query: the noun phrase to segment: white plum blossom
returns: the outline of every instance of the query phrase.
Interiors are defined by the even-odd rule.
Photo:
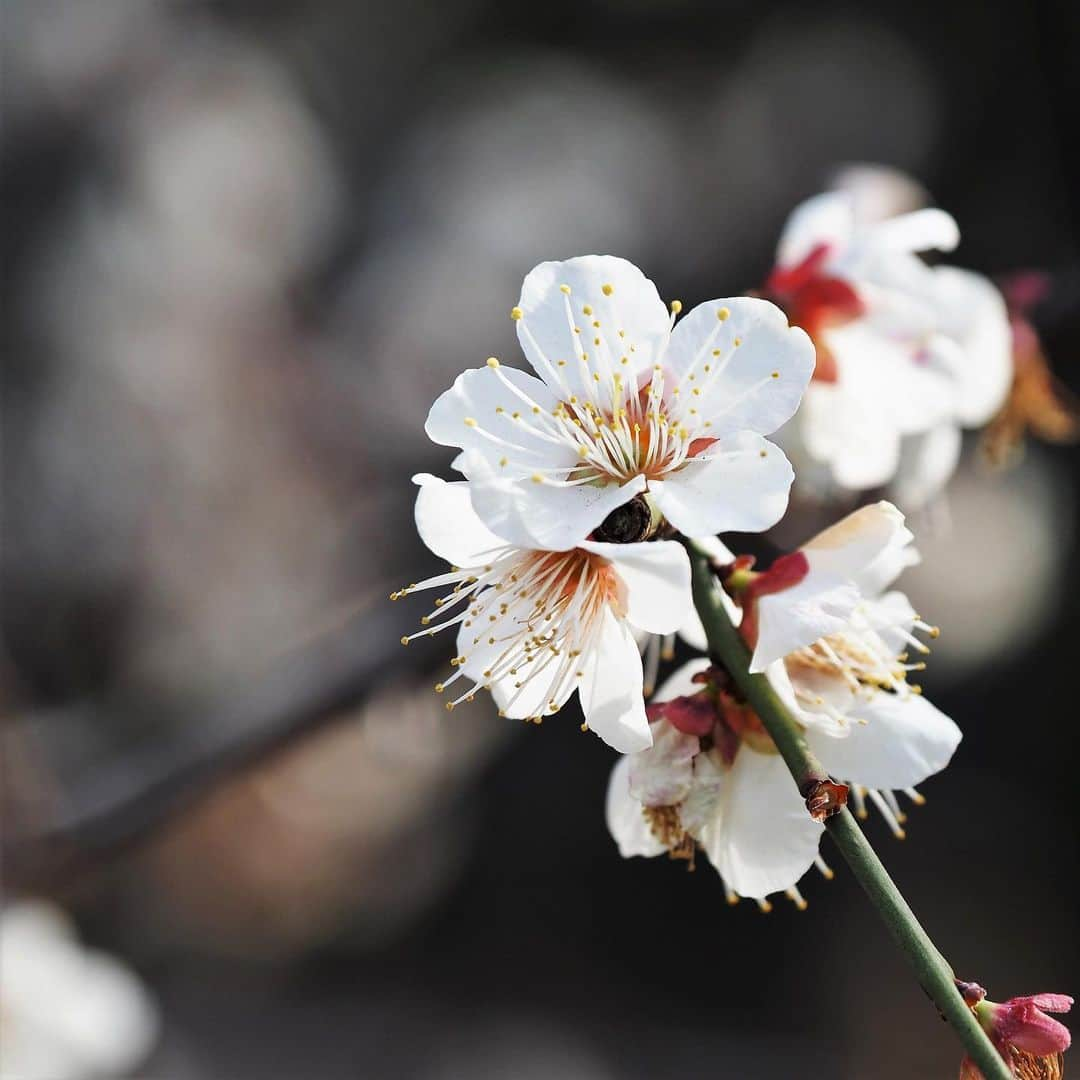
[[[146,1059],[158,1037],[160,1022],[157,1008],[134,974],[112,957],[81,946],[66,915],[44,902],[20,901],[0,910],[0,1076],[21,1080],[112,1080],[130,1073]]]
[[[462,449],[453,465],[471,481],[473,506],[488,528],[505,539],[547,550],[568,550],[591,535],[612,511],[644,491],[660,514],[687,536],[706,536],[730,530],[762,531],[783,516],[793,473],[783,453],[765,438],[794,414],[814,367],[813,345],[802,330],[791,328],[782,311],[766,300],[744,297],[710,301],[697,306],[676,324],[677,301],[669,314],[653,283],[628,261],[608,256],[586,256],[541,264],[526,276],[518,305],[512,309],[520,344],[536,375],[509,368],[490,357],[485,367],[465,371],[432,407],[425,430],[435,442]]]
[[[878,807],[896,834],[902,836],[903,814],[893,792],[899,790],[922,802],[915,786],[947,765],[961,737],[956,725],[906,682],[908,649],[926,651],[914,631],[932,629],[918,619],[901,592],[882,592],[914,557],[902,515],[888,503],[856,511],[763,574],[737,573],[729,580],[744,611],[740,629],[754,647],[751,671],[764,672],[804,732],[807,745],[830,774],[852,786],[857,812],[864,814],[867,797]],[[702,657],[684,666],[659,690],[649,711],[653,722],[653,747],[621,759],[610,780],[607,808],[608,825],[623,855],[687,854],[687,848],[699,847],[719,872],[729,893],[764,901],[770,893],[784,891],[802,906],[796,882],[816,860],[821,826],[811,818],[794,781],[756,715],[734,695],[723,674]]]
[[[475,513],[468,482],[448,483],[429,475],[417,475],[416,526],[426,546],[453,566],[448,572],[402,589],[394,598],[425,589],[446,589],[414,638],[457,627],[457,653],[451,662],[455,673],[435,687],[441,693],[463,679],[462,688],[448,702],[448,709],[473,697],[478,687],[490,690],[501,712],[508,717],[537,720],[558,711],[577,690],[587,725],[614,748],[628,753],[652,744],[644,707],[642,663],[635,632],[669,634],[687,621],[692,610],[689,561],[684,547],[673,541],[610,543],[586,540],[566,550],[548,550],[515,542],[492,532]],[[511,497],[506,520],[520,520],[521,512]]]
[[[939,209],[924,208],[886,218],[870,219],[859,212],[867,201],[841,189],[812,197],[792,212],[779,243],[776,267],[764,291],[784,308],[792,322],[807,329],[817,347],[817,365],[801,409],[779,438],[798,464],[801,487],[820,490],[830,485],[857,491],[889,485],[905,506],[915,508],[934,496],[953,472],[960,452],[961,429],[985,425],[1003,405],[1012,380],[1011,332],[1003,299],[993,283],[979,274],[951,267],[930,267],[919,256],[919,252],[953,250],[960,238],[954,219]]]

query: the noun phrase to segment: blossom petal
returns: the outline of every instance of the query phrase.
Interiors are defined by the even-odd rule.
[[[902,441],[898,467],[890,485],[890,493],[900,504],[913,511],[923,507],[940,493],[954,472],[959,461],[962,444],[961,431],[953,422],[941,424],[922,433],[905,436]]]
[[[728,886],[741,895],[760,899],[793,886],[815,861],[823,826],[812,819],[782,758],[777,754],[759,754],[744,744],[739,750],[731,768],[726,775],[713,819],[702,829],[700,839],[705,852]]]
[[[799,437],[808,455],[814,460],[827,463],[835,482],[845,488],[862,490],[887,484],[896,470],[900,451],[900,433],[889,415],[884,394],[875,393],[864,400],[841,384],[811,383],[795,420],[799,428]]]
[[[786,315],[775,305],[760,298],[738,297],[699,304],[676,324],[663,364],[666,376],[679,391],[678,402],[683,421],[692,431],[697,423],[708,424],[707,436],[717,438],[746,429],[766,436],[795,414],[814,369],[816,350],[804,330],[789,326]]]
[[[811,575],[827,575],[833,579],[851,581],[867,596],[873,596],[890,583],[907,566],[912,564],[909,545],[913,538],[905,523],[904,515],[891,503],[883,500],[854,511],[807,542],[801,549],[807,557]]]
[[[830,574],[811,574],[799,583],[780,592],[761,597],[757,600],[758,616],[758,634],[750,666],[750,672],[762,672],[771,664],[787,655],[820,639],[845,629],[860,599],[859,590],[851,583]]]
[[[950,370],[956,382],[956,415],[961,424],[967,427],[977,427],[987,422],[1002,406],[1011,386],[1013,376],[1012,333],[1003,296],[989,279],[980,274],[951,267],[939,267],[934,270],[935,298],[940,314],[940,330],[958,343],[961,351],[949,354]]]
[[[542,550],[567,550],[580,544],[610,513],[645,489],[647,479],[639,474],[623,484],[564,486],[547,479],[515,481],[504,478],[480,455],[470,452],[465,455],[464,468],[471,482],[472,505],[481,519],[493,532],[517,546]]]
[[[854,228],[853,200],[849,193],[830,191],[812,197],[799,204],[790,215],[782,232],[777,251],[777,264],[782,267],[789,267],[802,263],[820,244],[834,250],[842,250],[850,241]]]
[[[700,741],[697,736],[683,733],[664,720],[651,725],[654,744],[645,750],[629,755],[630,767],[630,794],[645,806],[673,806],[682,802],[689,793],[693,777],[693,761],[700,748]]]
[[[607,792],[605,809],[607,826],[623,857],[643,856],[652,857],[664,853],[666,847],[653,833],[645,818],[642,804],[630,794],[629,783],[631,756],[623,756],[616,764],[611,774]]]
[[[794,473],[784,453],[772,443],[751,431],[727,436],[663,480],[649,480],[649,490],[661,511],[671,524],[688,536],[700,536],[729,531],[758,532],[773,526],[784,514]]]
[[[891,504],[884,501],[857,510],[813,538],[801,548],[810,567],[805,577],[795,585],[757,599],[758,635],[750,670],[761,672],[771,663],[826,636],[842,631],[864,598],[872,598],[914,559],[909,544],[912,538],[901,513]]]
[[[644,707],[642,661],[636,642],[626,622],[618,619],[609,608],[605,608],[596,641],[583,660],[584,675],[579,681],[579,691],[582,709],[589,727],[606,743],[622,753],[633,753],[651,746],[652,738]]]
[[[620,544],[583,541],[579,547],[612,561],[619,577],[625,586],[626,618],[636,627],[657,634],[673,633],[689,620],[694,610],[691,592],[689,557],[682,545],[674,541],[660,541]]]
[[[634,375],[652,369],[666,346],[670,330],[669,314],[652,281],[630,262],[613,256],[588,255],[561,262],[542,262],[525,277],[519,302],[518,337],[523,351],[538,374],[561,397],[568,399],[572,394],[592,401],[596,395],[593,373],[622,370]]]
[[[921,695],[875,692],[871,697],[854,705],[851,714],[866,723],[854,722],[847,738],[835,739],[815,729],[808,729],[806,736],[809,745],[826,769],[835,776],[870,788],[900,789],[916,785],[946,767],[962,736],[956,724]]]
[[[416,474],[412,480],[420,487],[415,504],[416,526],[421,539],[432,552],[452,565],[465,568],[481,565],[488,560],[492,552],[505,547],[505,542],[487,529],[473,509],[468,482],[449,483],[429,474]]]
[[[426,434],[436,443],[475,452],[506,477],[516,479],[529,476],[538,468],[573,468],[577,458],[570,444],[555,441],[545,435],[543,425],[558,404],[558,399],[541,381],[522,371],[501,366],[466,370],[459,375],[451,388],[444,392],[431,407],[425,427]]]
[[[956,247],[960,238],[959,228],[955,220],[946,212],[937,208],[924,208],[873,223],[865,229],[875,248],[896,252],[919,253],[933,250],[950,251]]]

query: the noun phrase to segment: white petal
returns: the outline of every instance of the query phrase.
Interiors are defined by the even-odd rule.
[[[654,745],[644,750],[627,756],[630,763],[630,794],[645,806],[674,806],[683,801],[689,793],[693,776],[693,762],[700,749],[700,742],[697,736],[685,734],[664,720],[651,725]]]
[[[452,565],[460,567],[473,567],[487,563],[492,551],[505,547],[505,543],[486,528],[473,509],[468,484],[464,482],[449,483],[429,474],[416,474],[412,480],[419,485],[415,508],[416,526],[421,539],[432,552]]]
[[[807,741],[826,769],[836,777],[871,788],[900,789],[916,785],[946,766],[963,736],[953,721],[919,694],[901,695],[879,692],[866,702],[860,701],[853,711],[865,724],[856,723],[847,738],[835,739],[811,729],[807,731]]]
[[[690,577],[690,565],[687,553],[680,543],[669,541],[617,544],[584,541],[578,546],[612,561],[619,577],[625,586],[626,617],[636,627],[654,633],[662,634],[673,633],[689,619],[693,611]]]
[[[905,523],[904,516],[892,503],[880,501],[854,511],[804,544],[801,549],[806,554],[813,575],[829,575],[832,579],[852,581],[865,596],[874,596],[895,579],[902,569],[913,563],[909,546],[913,538]]]
[[[954,413],[956,390],[954,380],[945,368],[935,363],[925,335],[919,335],[905,340],[881,327],[875,327],[871,318],[867,317],[828,331],[828,343],[838,366],[838,385],[864,408],[880,407],[901,435],[925,430],[952,417]]]
[[[661,511],[671,524],[689,537],[730,531],[758,532],[773,526],[784,514],[794,473],[783,452],[761,436],[750,432],[742,432],[722,439],[678,471],[667,475],[663,481],[650,480],[649,489]]]
[[[917,253],[933,250],[950,251],[956,247],[960,238],[959,229],[954,219],[946,212],[936,208],[924,208],[881,221],[867,227],[866,231],[872,235],[872,242],[875,246],[896,252]]]
[[[651,369],[665,349],[670,329],[669,314],[653,283],[634,265],[617,257],[589,255],[564,261],[541,263],[526,276],[518,306],[522,312],[516,326],[522,350],[542,378],[563,398],[573,394],[591,401],[595,396],[593,372],[624,370],[634,374]],[[588,363],[581,359],[583,351],[588,357]],[[620,365],[624,355],[629,364]]]
[[[859,592],[853,584],[831,575],[810,573],[801,582],[778,593],[762,596],[758,601],[758,636],[749,671],[758,673],[785,656],[822,638],[845,629],[860,600]]]
[[[516,481],[505,479],[480,456],[470,452],[465,455],[465,470],[470,479],[472,503],[478,515],[488,528],[518,546],[543,550],[567,550],[578,545],[614,510],[645,489],[646,477],[639,475],[621,485],[614,481],[603,486],[585,485],[565,487],[543,480],[536,482],[531,479]]]
[[[890,485],[890,494],[908,510],[918,510],[939,495],[955,471],[961,454],[962,438],[959,427],[952,423],[944,423],[921,434],[906,436],[902,441],[898,467]]]
[[[678,697],[687,696],[700,690],[701,686],[693,681],[693,677],[710,666],[711,661],[706,657],[700,657],[689,661],[678,668],[663,682],[652,697],[653,703],[668,701]]]
[[[589,726],[601,739],[620,752],[633,753],[652,745],[652,737],[645,713],[643,694],[643,673],[640,652],[627,624],[616,618],[609,608],[604,611],[597,642],[583,661],[584,676],[580,681],[579,691],[583,713]]]
[[[503,366],[496,370],[486,367],[465,370],[432,406],[425,427],[426,434],[437,444],[457,447],[478,453],[508,478],[528,477],[538,468],[572,468],[578,459],[570,444],[556,443],[543,436],[533,406],[549,418],[559,401],[544,384],[529,374]],[[507,387],[505,379],[534,405],[529,404]]]
[[[815,367],[815,346],[803,330],[789,326],[786,315],[772,303],[758,298],[740,297],[709,301],[694,308],[676,324],[664,361],[665,379],[680,390],[679,401],[682,419],[692,431],[697,422],[711,425],[698,433],[716,438],[746,430],[767,436],[795,413]],[[721,321],[718,312],[728,313]]]
[[[721,565],[734,562],[736,556],[717,536],[693,537],[695,545],[703,551],[713,561]]]
[[[990,280],[979,274],[951,267],[939,267],[934,270],[935,296],[940,314],[940,330],[956,340],[962,349],[951,371],[957,382],[956,415],[961,424],[967,427],[982,426],[1000,409],[1011,387],[1013,374],[1012,333],[1004,301],[1000,293]]]
[[[741,895],[758,899],[793,886],[814,862],[823,827],[811,818],[791,776],[779,754],[758,754],[743,744],[726,776],[715,817],[702,831],[701,841],[706,853],[729,887]]]
[[[811,383],[796,418],[802,442],[812,459],[827,463],[837,484],[857,491],[886,484],[895,473],[900,453],[900,433],[885,404],[884,396],[876,395],[864,401],[838,384]]]
[[[607,826],[623,857],[643,856],[652,857],[663,853],[666,849],[653,833],[645,819],[642,804],[630,795],[629,786],[630,757],[624,755],[615,765],[609,781],[605,806]]]
[[[827,192],[803,201],[790,215],[782,233],[777,252],[777,264],[782,267],[791,267],[804,261],[816,247],[823,244],[837,251],[842,250],[850,240],[854,227],[853,201],[847,192]]]

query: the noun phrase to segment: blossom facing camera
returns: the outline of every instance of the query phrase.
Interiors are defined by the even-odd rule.
[[[774,525],[784,513],[793,474],[785,455],[765,438],[795,413],[814,368],[813,344],[802,330],[790,327],[782,311],[764,299],[744,297],[704,302],[676,323],[681,304],[674,302],[669,313],[652,282],[633,264],[615,257],[593,255],[538,265],[525,279],[519,303],[511,312],[521,347],[536,374],[505,367],[492,357],[483,368],[465,371],[433,405],[425,429],[434,442],[462,449],[453,465],[473,483],[473,507],[489,530],[518,546],[567,551],[591,535],[613,510],[645,491],[662,516],[686,536],[705,536],[727,531],[760,531]]]
[[[1012,998],[1002,1003],[992,1002],[985,997],[985,991],[978,984],[957,982],[957,986],[991,1040],[1016,1077],[1026,1080],[1059,1080],[1064,1075],[1062,1055],[1071,1046],[1071,1035],[1067,1027],[1046,1013],[1067,1013],[1073,1005],[1073,998],[1066,995],[1047,993]],[[982,1080],[982,1072],[966,1056],[961,1064],[960,1080]]]
[[[448,709],[471,699],[479,688],[490,690],[503,716],[537,721],[556,712],[577,692],[588,727],[617,750],[630,753],[652,744],[644,706],[642,661],[635,632],[670,634],[687,621],[692,610],[689,559],[683,547],[674,541],[616,543],[588,540],[566,550],[548,550],[519,545],[492,532],[474,511],[468,482],[448,483],[429,475],[417,475],[416,523],[422,540],[437,555],[453,565],[450,571],[399,590],[394,599],[427,589],[445,590],[421,622],[424,628],[402,642],[456,628],[456,648],[452,675],[435,686],[438,693],[451,692]]]
[[[795,459],[802,488],[822,495],[834,488],[859,490],[888,485],[901,503],[911,509],[933,498],[954,470],[959,455],[961,428],[982,426],[992,418],[1005,400],[1012,378],[1011,335],[1003,298],[991,282],[981,275],[951,267],[929,267],[919,256],[920,252],[953,250],[960,237],[955,221],[940,209],[925,208],[894,216],[875,217],[865,210],[873,201],[839,189],[810,198],[793,212],[778,243],[777,264],[762,290],[811,334],[818,354],[814,376],[800,411],[779,438]]]

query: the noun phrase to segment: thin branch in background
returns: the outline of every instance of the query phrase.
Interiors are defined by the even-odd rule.
[[[241,688],[226,690],[187,711],[177,724],[181,734],[165,742],[155,740],[62,787],[30,828],[3,837],[3,863],[8,887],[29,888],[95,868],[118,851],[137,842],[242,771],[329,724],[361,704],[390,679],[417,669],[417,655],[398,644],[402,633],[411,626],[406,613],[395,608],[376,617],[364,615],[283,656]],[[115,716],[91,715],[79,719],[86,726],[106,725],[135,710],[145,714],[151,708],[146,701],[108,706]]]

